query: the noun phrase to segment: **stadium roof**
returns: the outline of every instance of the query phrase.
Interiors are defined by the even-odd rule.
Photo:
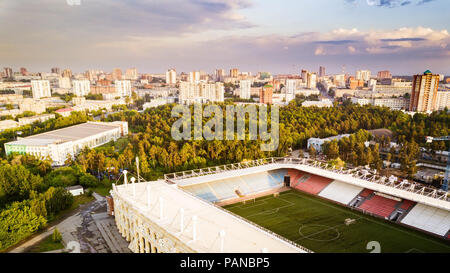
[[[131,204],[133,208],[153,222],[164,228],[168,232],[183,242],[196,251],[201,253],[210,252],[220,252],[220,248],[219,231],[225,231],[224,248],[224,252],[233,253],[260,253],[264,248],[273,253],[279,253],[306,252],[306,251],[290,243],[286,240],[247,221],[188,193],[180,189],[176,184],[170,185],[164,181],[160,181],[143,183],[136,183],[136,195],[133,197],[133,188],[132,184],[115,186],[114,193],[121,199]],[[198,239],[193,242],[192,219],[193,215],[197,216],[197,233]],[[180,210],[182,207],[185,211],[184,222],[186,226],[184,232],[180,235]],[[150,208],[147,204],[147,186],[151,185],[150,194],[151,203]],[[159,198],[163,198],[163,219],[160,218],[160,207]]]
[[[22,138],[16,141],[9,142],[6,144],[13,145],[45,145],[55,143],[62,143],[71,141],[75,141],[91,136],[117,128],[117,125],[113,123],[95,122],[89,122],[76,125],[43,133]]]

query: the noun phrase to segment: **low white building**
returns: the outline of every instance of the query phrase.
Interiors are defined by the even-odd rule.
[[[74,186],[66,187],[65,189],[74,196],[76,196],[84,194],[84,190],[82,186],[80,185],[76,185]]]
[[[348,137],[351,135],[349,134],[341,134],[343,135],[339,135],[326,138],[309,138],[307,142],[307,146],[308,150],[311,146],[318,152],[322,152],[323,150],[323,144],[330,141],[335,140],[339,140],[344,137]]]
[[[53,161],[53,165],[63,165],[68,158],[72,158],[86,147],[91,148],[97,147],[124,136],[128,135],[128,122],[114,121],[116,122],[89,122],[73,126],[55,130],[19,139],[16,141],[5,143],[5,151],[7,155],[12,153],[27,154],[33,155],[43,159],[48,157]]]

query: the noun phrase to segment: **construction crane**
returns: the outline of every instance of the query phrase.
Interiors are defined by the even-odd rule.
[[[450,170],[450,146],[449,149],[447,156],[447,162],[445,174],[441,190],[448,191],[449,176]],[[448,141],[450,140],[450,136],[445,136],[441,137],[427,137],[426,139],[428,144],[434,141]]]

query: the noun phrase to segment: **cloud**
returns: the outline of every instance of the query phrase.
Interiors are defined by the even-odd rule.
[[[416,5],[420,5],[428,3],[435,1],[436,0],[358,0],[344,0],[347,2],[356,5],[361,3],[366,4],[370,6],[391,8],[400,7],[406,6],[414,4]]]

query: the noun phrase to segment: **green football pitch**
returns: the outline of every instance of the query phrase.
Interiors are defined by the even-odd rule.
[[[224,208],[280,235],[315,252],[336,253],[342,252],[365,253],[376,251],[372,245],[379,245],[381,253],[394,253],[441,252],[450,253],[450,242],[395,224],[382,220],[306,194],[291,190],[281,193],[278,198],[271,195],[259,198],[254,201],[229,205]]]

